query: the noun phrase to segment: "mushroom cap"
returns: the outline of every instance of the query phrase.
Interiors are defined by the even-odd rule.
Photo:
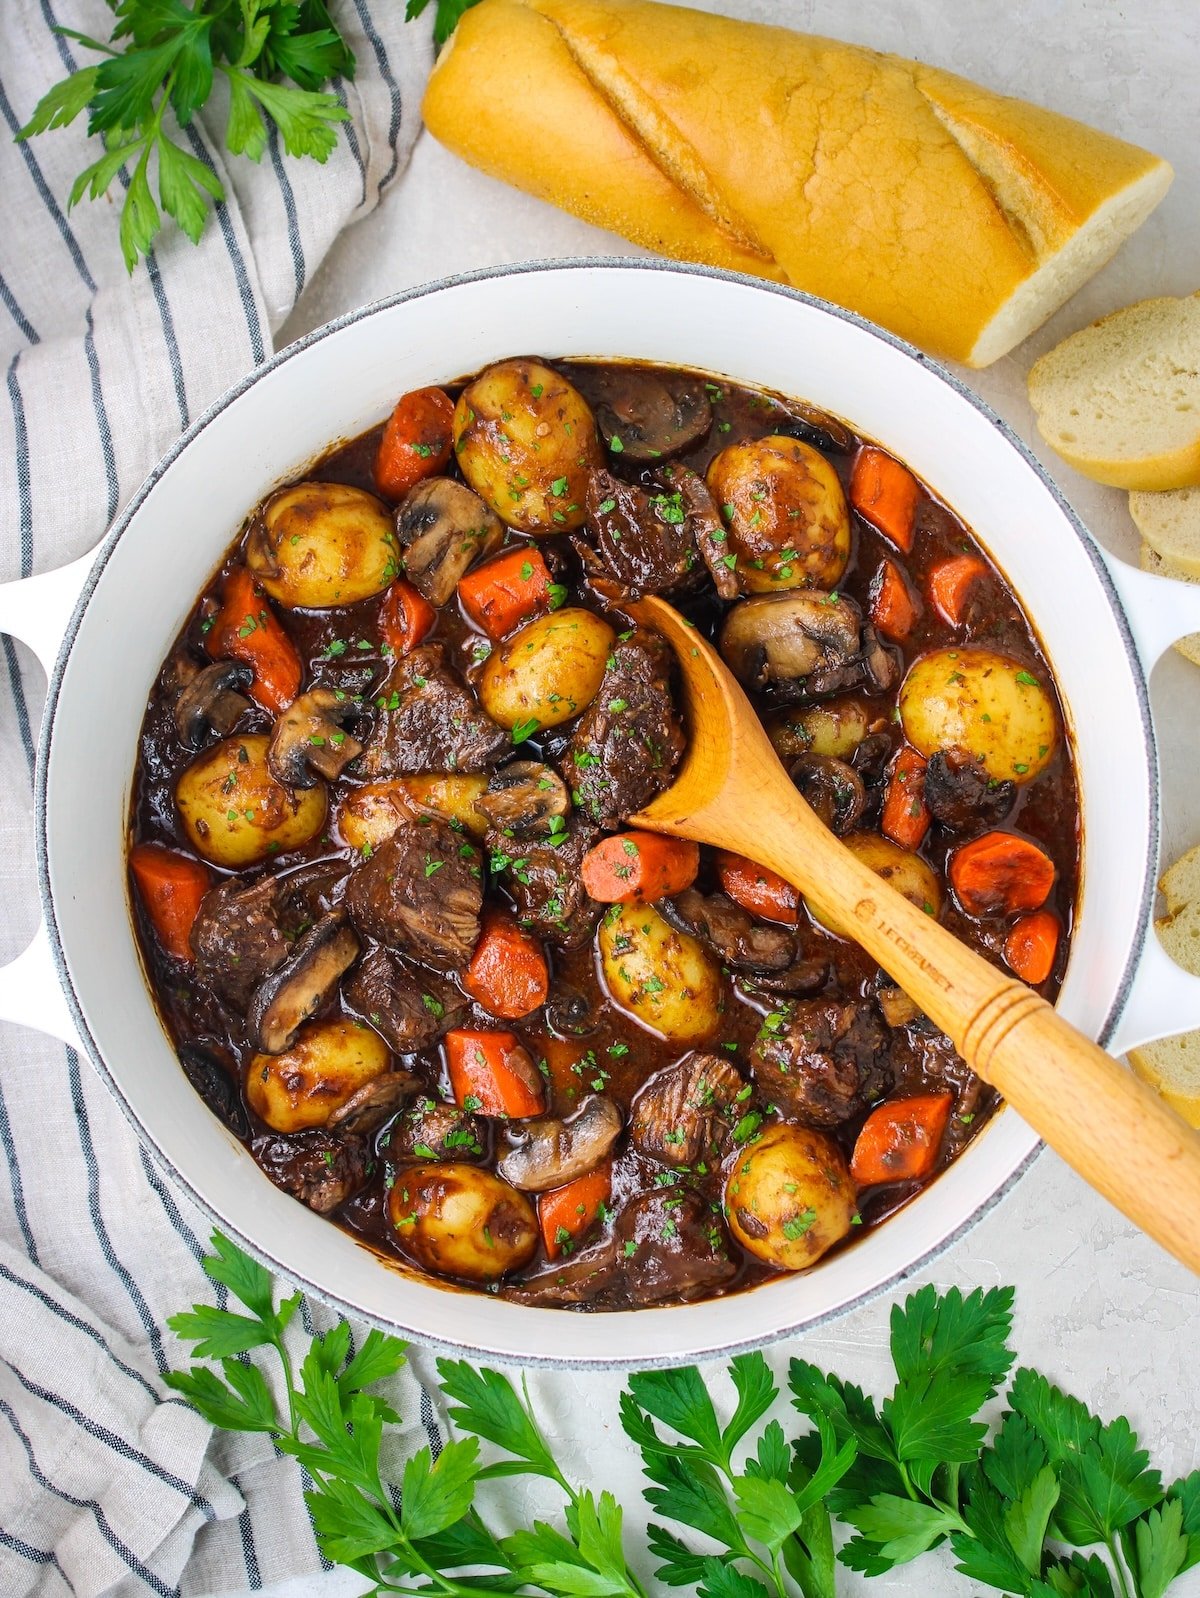
[[[252,707],[250,700],[238,690],[249,687],[253,674],[248,665],[232,660],[221,659],[195,671],[182,686],[176,698],[173,711],[176,728],[181,741],[189,748],[199,747],[209,729],[223,737],[231,732],[243,713]]]
[[[538,761],[524,760],[509,763],[492,774],[485,793],[476,800],[475,809],[486,818],[490,826],[515,837],[550,833],[556,830],[552,824],[556,818],[565,820],[571,809],[571,800],[564,781],[553,768]]]
[[[428,602],[438,607],[449,600],[462,576],[477,559],[495,549],[503,539],[502,522],[479,495],[462,483],[446,477],[432,477],[417,484],[402,501],[395,514],[397,534],[403,550],[404,573]]]
[[[330,911],[299,938],[290,957],[260,983],[251,1000],[247,1019],[256,1047],[266,1054],[280,1054],[290,1046],[303,1022],[314,1016],[329,999],[341,977],[358,955],[361,943],[342,910]]]
[[[590,1171],[607,1156],[621,1132],[623,1123],[621,1112],[611,1098],[592,1094],[569,1120],[550,1117],[526,1121],[521,1125],[522,1139],[497,1165],[497,1170],[511,1185],[524,1191],[543,1192],[559,1187]]]
[[[363,745],[341,729],[360,709],[348,695],[327,687],[317,686],[298,696],[277,718],[268,751],[268,767],[274,779],[289,789],[308,789],[315,786],[319,776],[331,781],[337,779],[348,764],[362,752]]]

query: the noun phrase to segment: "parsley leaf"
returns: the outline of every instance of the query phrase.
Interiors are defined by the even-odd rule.
[[[439,48],[446,43],[463,14],[479,0],[437,0],[434,28],[434,44]],[[406,20],[412,20],[420,16],[427,8],[430,0],[407,0],[405,11]]]

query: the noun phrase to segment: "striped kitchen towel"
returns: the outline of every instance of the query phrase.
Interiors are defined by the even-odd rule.
[[[219,1437],[161,1384],[162,1372],[187,1360],[164,1326],[168,1314],[212,1295],[199,1264],[209,1234],[203,1215],[153,1166],[97,1078],[72,1050],[12,1026],[0,1029],[0,1595],[84,1595],[361,1592],[365,1584],[348,1572],[323,1571],[302,1496],[302,1473],[260,1439]],[[180,135],[186,147],[219,173],[227,194],[197,248],[171,230],[129,278],[118,245],[119,197],[67,211],[72,180],[98,153],[80,123],[20,145],[12,139],[48,86],[93,57],[59,27],[107,38],[114,17],[105,0],[2,0],[0,17],[0,161],[0,357],[6,376],[0,403],[0,581],[52,569],[91,549],[160,454],[225,387],[272,353],[272,339],[341,229],[371,210],[404,167],[418,128],[419,95],[432,58],[428,25],[403,25],[403,0],[343,0],[332,9],[358,60],[357,78],[334,89],[351,115],[327,165],[290,159],[273,136],[261,165],[222,160],[220,105]],[[0,963],[24,947],[36,925],[31,783],[42,683],[39,668],[7,637],[0,642]],[[393,1401],[436,1449],[439,1436],[428,1396],[411,1377],[400,1377]],[[331,1320],[308,1311],[297,1336]]]

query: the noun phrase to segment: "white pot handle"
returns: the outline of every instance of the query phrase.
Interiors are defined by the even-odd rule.
[[[1200,1028],[1200,979],[1185,971],[1165,951],[1151,928],[1130,984],[1127,997],[1107,1047],[1114,1054],[1157,1039]],[[1169,647],[1189,633],[1200,632],[1200,585],[1165,578],[1138,570],[1106,553],[1105,562],[1121,599],[1146,676]]]
[[[95,559],[94,551],[61,568],[22,580],[0,585],[0,632],[16,637],[30,647],[49,676],[52,671],[70,619]],[[48,1034],[80,1049],[77,1030],[68,1010],[43,919],[27,948],[14,960],[0,970],[0,1020],[14,1022]]]

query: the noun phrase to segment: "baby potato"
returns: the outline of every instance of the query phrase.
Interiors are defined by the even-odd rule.
[[[867,734],[872,715],[863,702],[852,699],[837,699],[805,709],[787,708],[771,713],[764,721],[769,738],[782,759],[791,760],[806,752],[847,761]]]
[[[321,1126],[359,1090],[388,1070],[390,1057],[387,1047],[377,1032],[362,1024],[342,1018],[304,1024],[291,1047],[279,1055],[255,1054],[246,1070],[245,1095],[254,1113],[279,1133],[290,1134]]]
[[[719,1027],[722,1009],[720,968],[705,946],[694,938],[675,929],[651,907],[623,903],[607,913],[600,926],[599,943],[604,979],[613,1002],[658,1035],[681,1045],[693,1045],[708,1039]]]
[[[585,493],[589,471],[604,464],[592,411],[577,390],[558,373],[531,359],[512,359],[491,366],[464,389],[456,404],[453,425],[455,451],[464,478],[508,526],[533,535],[557,534],[581,526],[585,515]]]
[[[175,803],[191,846],[207,861],[234,871],[260,862],[272,854],[303,846],[321,831],[327,814],[327,788],[320,782],[305,790],[289,790],[274,780],[268,768],[267,755],[270,739],[265,733],[226,738],[207,750],[182,772],[176,784]]]
[[[721,506],[730,553],[737,556],[736,574],[743,593],[762,593],[803,586],[833,589],[845,570],[850,553],[850,518],[846,499],[836,472],[821,453],[806,443],[782,435],[730,444],[711,461],[707,473],[707,485],[716,503]]]
[[[336,814],[336,827],[345,844],[361,853],[365,846],[374,850],[402,826],[432,812],[460,824],[464,832],[482,840],[487,828],[486,818],[475,809],[475,801],[487,791],[488,779],[485,775],[423,774],[363,785],[346,794]]]
[[[840,1148],[828,1137],[809,1128],[790,1123],[771,1125],[759,1139],[739,1150],[725,1185],[725,1212],[731,1232],[751,1254],[780,1270],[800,1270],[810,1266],[850,1231],[856,1211],[856,1192]]]
[[[401,1248],[428,1271],[478,1282],[494,1281],[529,1262],[535,1251],[539,1232],[530,1200],[489,1171],[464,1163],[435,1163],[406,1167],[398,1173],[387,1197],[388,1218]]]
[[[527,725],[531,720],[543,729],[564,722],[584,710],[598,690],[616,636],[610,625],[591,611],[581,608],[566,608],[531,621],[489,654],[479,681],[479,695],[487,714],[506,729]]]
[[[939,750],[959,748],[979,757],[991,779],[1024,783],[1032,781],[1049,764],[1059,741],[1059,726],[1053,697],[1040,680],[1016,660],[985,648],[939,649],[916,660],[900,689],[899,706],[906,739],[926,758]]]
[[[393,520],[383,503],[367,492],[347,485],[308,481],[275,493],[261,506],[246,542],[246,561],[265,591],[285,607],[324,608],[351,604],[381,592],[397,574],[397,549]]]
[[[937,920],[942,902],[942,888],[936,873],[920,856],[877,834],[862,832],[848,835],[842,841],[862,862],[917,907]],[[853,932],[831,921],[824,920],[813,911],[814,919],[821,925],[844,936],[853,936]]]

